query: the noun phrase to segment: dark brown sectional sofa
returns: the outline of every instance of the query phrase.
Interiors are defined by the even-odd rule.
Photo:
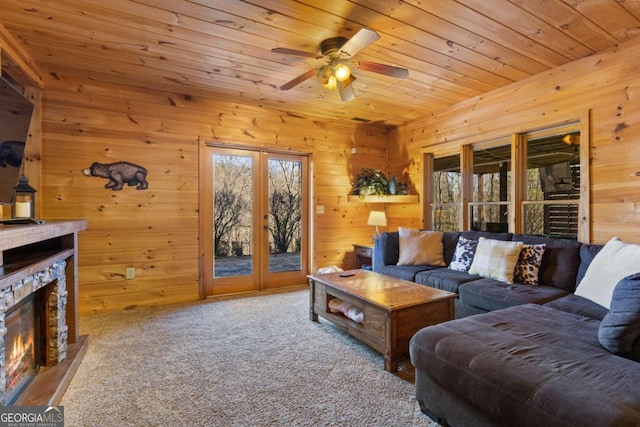
[[[416,369],[416,396],[423,412],[443,425],[462,426],[640,426],[640,316],[634,306],[640,306],[640,275],[630,278],[631,293],[622,298],[624,322],[636,324],[626,345],[631,351],[623,358],[602,346],[603,319],[612,315],[607,308],[572,293],[603,245],[582,244],[576,241],[507,233],[469,232],[442,234],[445,264],[450,264],[459,236],[475,240],[482,236],[491,239],[521,241],[532,244],[545,243],[546,247],[540,268],[538,286],[503,282],[441,267],[408,265],[398,266],[399,237],[397,232],[383,233],[376,242],[374,268],[377,272],[457,293],[456,320],[425,328],[415,334],[410,343],[410,358]]]

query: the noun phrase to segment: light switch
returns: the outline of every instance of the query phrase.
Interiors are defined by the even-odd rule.
[[[318,205],[316,209],[317,214],[324,214],[324,206],[322,205]]]

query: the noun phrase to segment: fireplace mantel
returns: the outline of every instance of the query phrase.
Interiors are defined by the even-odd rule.
[[[67,332],[65,353],[59,357],[59,363],[54,362],[42,367],[31,383],[18,398],[13,405],[57,405],[86,352],[88,341],[88,336],[79,336],[78,324],[77,233],[87,228],[86,220],[70,220],[68,221],[48,221],[43,224],[17,225],[8,225],[0,226],[0,292],[0,303],[3,313],[7,304],[12,304],[14,298],[22,298],[47,279],[41,277],[57,266],[63,265],[64,271],[61,278],[65,302],[63,323],[66,323]]]

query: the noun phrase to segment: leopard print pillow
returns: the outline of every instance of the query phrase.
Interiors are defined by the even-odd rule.
[[[457,271],[468,272],[473,260],[478,243],[478,241],[469,239],[462,236],[460,236],[451,262],[449,268]]]
[[[533,245],[525,244],[520,253],[519,258],[514,271],[514,282],[537,286],[539,283],[538,277],[543,255],[547,244],[537,244]]]

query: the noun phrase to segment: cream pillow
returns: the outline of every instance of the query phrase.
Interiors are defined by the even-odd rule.
[[[424,265],[445,266],[443,255],[443,232],[439,231],[421,231],[421,230],[399,227],[399,257],[397,265]]]
[[[513,283],[514,270],[523,246],[523,242],[494,240],[480,237],[473,261],[469,270],[469,274],[474,274],[503,281],[509,283]]]
[[[615,236],[607,242],[590,263],[584,276],[578,285],[575,294],[592,301],[608,309],[610,308],[614,288],[621,279],[634,273],[640,272],[640,245],[624,243]]]

